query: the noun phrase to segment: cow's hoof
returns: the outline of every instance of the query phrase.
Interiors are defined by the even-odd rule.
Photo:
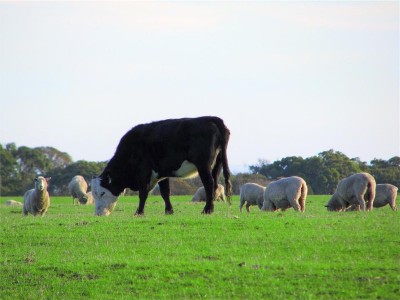
[[[144,217],[144,212],[137,212],[133,215],[136,217]]]

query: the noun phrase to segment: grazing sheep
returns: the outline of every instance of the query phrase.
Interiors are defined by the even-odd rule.
[[[375,208],[379,208],[389,204],[392,210],[396,211],[397,209],[396,204],[396,200],[398,188],[395,186],[391,184],[377,184],[376,187],[376,191],[375,198],[373,203],[373,207]],[[360,206],[358,204],[357,205],[353,205],[347,210],[359,210]]]
[[[245,202],[247,202],[246,204],[246,208],[247,212],[250,212],[250,206],[252,205],[256,205],[261,209],[263,205],[264,197],[264,193],[266,188],[258,184],[254,183],[244,183],[240,188],[240,212],[242,212],[242,208]]]
[[[68,185],[69,192],[72,196],[73,200],[73,204],[75,205],[75,199],[76,199],[80,200],[76,203],[78,204],[86,204],[88,200],[88,197],[86,193],[88,188],[88,185],[83,176],[77,175],[72,178],[72,179]]]
[[[396,204],[396,200],[398,189],[397,187],[391,184],[377,184],[376,187],[376,194],[375,199],[373,203],[373,207],[378,208],[382,207],[388,204],[389,204],[392,210],[396,211],[397,209]]]
[[[206,195],[204,187],[200,187],[195,193],[192,199],[192,202],[195,202],[206,201]],[[226,201],[224,186],[220,184],[219,183],[215,192],[215,199],[213,199],[218,201],[221,200],[224,202]]]
[[[6,206],[22,206],[22,203],[21,202],[10,199],[11,200],[6,200],[5,203]]]
[[[329,201],[326,206],[328,211],[344,211],[352,205],[359,205],[362,210],[372,210],[373,205],[375,197],[376,187],[376,183],[374,177],[368,173],[357,173],[343,179],[339,182],[335,192]],[[364,199],[366,195],[367,199]],[[365,206],[367,201],[367,207]]]
[[[27,191],[24,195],[23,213],[25,216],[29,213],[33,214],[34,216],[38,215],[44,216],[48,209],[50,205],[50,198],[49,194],[47,190],[48,182],[51,178],[45,178],[41,176],[35,178],[35,188]]]
[[[305,212],[305,203],[307,195],[308,189],[305,181],[301,177],[293,176],[291,177],[283,178],[273,182],[269,183],[266,188],[264,194],[264,200],[262,210],[267,211],[275,211],[280,208],[283,211],[291,207],[292,207],[297,211]]]

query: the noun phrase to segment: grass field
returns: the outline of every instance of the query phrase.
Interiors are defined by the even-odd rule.
[[[152,196],[147,200],[144,218],[132,217],[139,200],[135,197],[124,197],[120,199],[115,211],[108,217],[94,217],[94,206],[73,206],[70,197],[53,197],[50,209],[45,217],[22,216],[20,207],[8,207],[4,206],[5,197],[0,198],[0,299],[246,299],[400,299],[400,212],[392,212],[388,206],[368,212],[328,213],[323,206],[330,196],[311,196],[307,198],[306,212],[302,214],[289,210],[285,212],[265,213],[254,206],[250,214],[238,212],[238,196],[234,197],[232,206],[222,203],[216,203],[215,212],[212,216],[200,215],[203,205],[190,203],[191,196],[172,196],[175,214],[165,217],[163,201],[159,196]]]

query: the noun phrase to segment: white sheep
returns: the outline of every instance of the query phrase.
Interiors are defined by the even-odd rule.
[[[68,187],[69,193],[72,195],[73,201],[74,206],[76,202],[75,199],[78,199],[77,204],[86,204],[88,200],[87,192],[88,186],[88,185],[83,176],[77,175],[73,177],[68,185]]]
[[[22,206],[22,203],[18,201],[10,199],[11,200],[6,200],[5,203],[6,206]]]
[[[376,187],[376,191],[375,198],[373,203],[373,207],[375,208],[379,208],[389,204],[392,210],[396,211],[397,209],[396,204],[396,200],[398,188],[395,186],[391,184],[377,184]],[[353,205],[347,210],[359,210],[360,205],[356,204],[358,205]]]
[[[47,190],[48,182],[51,178],[47,178],[40,176],[35,179],[35,188],[27,191],[24,195],[23,212],[25,216],[29,213],[33,214],[34,216],[38,215],[44,216],[48,209],[50,205],[50,198],[49,194]]]
[[[376,194],[375,199],[373,203],[373,207],[378,208],[382,207],[388,204],[389,204],[392,210],[397,210],[396,204],[396,200],[398,189],[397,187],[391,184],[377,184],[376,187]]]
[[[261,209],[263,205],[264,197],[264,193],[266,188],[258,184],[254,183],[244,183],[240,188],[240,212],[242,212],[242,208],[245,203],[246,203],[246,208],[247,212],[250,212],[250,206],[252,205],[256,205]]]
[[[292,207],[297,211],[305,212],[305,204],[308,190],[306,182],[301,177],[295,176],[283,178],[273,182],[269,183],[266,188],[264,194],[264,200],[262,210],[267,211],[276,211],[278,208],[284,211],[289,208]]]
[[[192,202],[195,202],[206,201],[206,196],[204,187],[200,187],[195,193],[192,199]],[[226,200],[224,186],[220,184],[219,183],[215,192],[215,196],[214,200],[218,200],[217,201],[221,200],[225,202]]]
[[[359,205],[362,210],[372,210],[373,205],[375,197],[376,189],[376,183],[374,177],[368,173],[357,173],[343,179],[339,182],[335,192],[329,201],[326,206],[328,211],[344,211],[348,209],[351,205]]]
[[[87,194],[86,194],[88,198],[87,199],[87,203],[85,204],[94,204],[94,199],[92,193],[93,192],[87,192]]]

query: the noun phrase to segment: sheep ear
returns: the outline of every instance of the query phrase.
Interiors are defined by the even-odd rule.
[[[47,177],[46,180],[48,183],[51,179],[51,177]]]
[[[35,179],[34,177],[34,181],[37,182],[38,180],[37,176]]]

